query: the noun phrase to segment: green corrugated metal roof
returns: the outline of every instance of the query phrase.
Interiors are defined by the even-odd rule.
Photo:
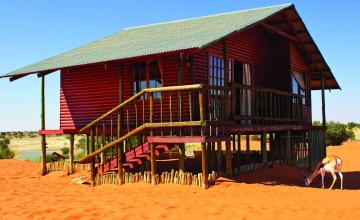
[[[57,70],[62,68],[121,59],[136,57],[195,48],[202,48],[228,35],[252,25],[275,14],[287,8],[292,7],[292,4],[285,4],[276,6],[247,10],[202,17],[144,26],[125,29],[112,35],[64,53],[22,68],[1,76],[0,78],[41,72],[51,70]]]

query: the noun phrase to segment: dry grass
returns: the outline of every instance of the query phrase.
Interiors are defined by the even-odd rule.
[[[32,135],[25,134],[23,138],[15,137],[11,137],[10,141],[9,148],[15,152],[16,154],[23,151],[34,151],[41,150],[41,137],[40,135],[36,135],[30,136]],[[68,139],[69,135],[46,135],[47,150],[55,151],[61,153],[61,148],[66,147],[70,147],[70,140]],[[74,153],[76,154],[82,151],[82,150],[75,147],[75,151]],[[77,143],[77,140],[81,138],[81,136],[77,135],[75,135],[75,143]]]
[[[356,141],[360,141],[360,128],[354,128],[353,130],[355,135],[355,139]]]

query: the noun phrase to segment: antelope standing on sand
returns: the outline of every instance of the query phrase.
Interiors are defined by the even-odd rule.
[[[317,167],[308,177],[304,174],[305,182],[305,186],[309,186],[310,184],[313,180],[318,174],[321,174],[322,178],[322,188],[324,188],[324,177],[326,173],[327,172],[331,172],[331,173],[333,177],[333,181],[329,189],[332,189],[337,177],[335,173],[335,169],[337,171],[340,177],[341,181],[341,189],[343,189],[343,176],[341,172],[342,162],[342,161],[339,157],[335,156],[328,156],[318,163]]]

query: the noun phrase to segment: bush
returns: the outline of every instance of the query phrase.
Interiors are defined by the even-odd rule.
[[[335,122],[331,121],[326,124],[327,125],[326,138],[326,146],[331,146],[329,145],[336,146],[340,145],[345,141],[346,141],[350,139],[354,139],[355,136],[353,131],[346,128],[349,127],[345,124],[341,124],[340,122]]]
[[[68,147],[64,147],[60,149],[62,153],[62,155],[66,157],[67,159],[69,157],[69,153],[70,149]]]
[[[86,150],[82,151],[78,154],[74,156],[75,161],[76,160],[79,160],[86,156],[86,151],[84,151]]]
[[[55,162],[57,161],[55,156],[51,154],[47,154],[46,157],[46,163]]]
[[[76,147],[81,149],[85,149],[86,143],[86,137],[84,136],[82,136],[77,142],[75,145]]]
[[[10,159],[14,158],[14,152],[8,148],[9,142],[10,144],[10,140],[9,138],[5,138],[5,139],[0,140],[0,159]]]

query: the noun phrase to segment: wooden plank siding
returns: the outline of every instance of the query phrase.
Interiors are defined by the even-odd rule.
[[[291,64],[292,70],[294,70],[307,74],[311,73],[310,72],[310,68],[299,47],[299,45],[293,42],[290,42],[290,50]],[[309,124],[313,123],[312,122],[311,103],[311,98],[310,77],[311,76],[307,75],[306,85],[307,89],[306,91],[307,97],[306,105],[303,106],[303,113],[304,123]]]
[[[61,101],[60,108],[60,125],[62,130],[76,130],[80,129],[113,108],[119,104],[119,83],[120,63],[112,63],[106,70],[104,64],[93,65],[76,69],[74,72],[61,71],[61,86],[60,97]],[[146,98],[137,101],[137,106],[140,110],[136,116],[134,104],[124,111],[124,123],[130,122],[130,128],[134,128],[136,119],[138,119],[138,126],[145,122],[149,122],[149,100]],[[178,85],[178,64],[180,55],[173,55],[162,58],[163,72],[163,86],[174,86]],[[178,92],[171,92],[172,98],[171,110],[169,102],[170,99],[169,94],[163,95],[163,121],[169,121],[171,111],[173,121],[179,121]],[[123,101],[134,95],[133,88],[133,61],[127,61],[123,63]],[[183,59],[183,85],[188,85],[192,84],[192,66],[187,64]],[[189,105],[189,92],[184,92],[182,101],[183,105],[182,120],[190,120]],[[161,103],[159,98],[154,98],[154,122],[160,122]],[[129,119],[127,119],[127,110],[129,113]],[[139,60],[140,63],[145,61]],[[145,108],[145,112],[141,111]]]
[[[291,84],[291,74],[289,46],[289,40],[285,38],[278,35],[271,35],[270,54],[270,58],[271,66],[270,64],[271,80],[271,87],[274,89],[288,92],[292,91]]]
[[[114,65],[105,69],[104,65],[99,64],[79,68],[75,70],[61,70],[61,77],[60,102],[60,125],[61,129],[66,130],[80,129],[118,104],[119,100],[119,66]]]

